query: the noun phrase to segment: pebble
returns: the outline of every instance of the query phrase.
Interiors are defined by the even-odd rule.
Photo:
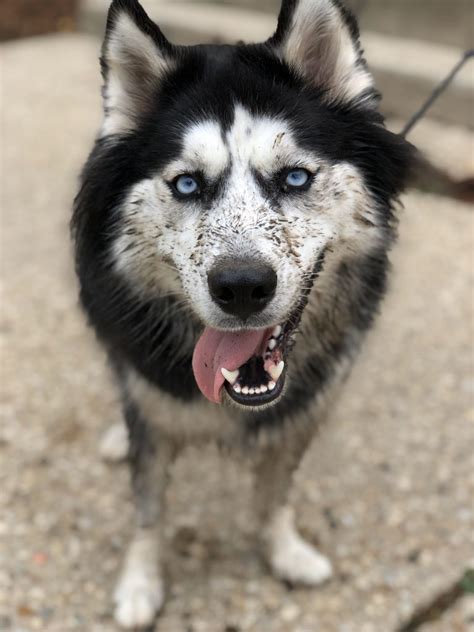
[[[279,615],[283,621],[288,623],[293,622],[300,616],[301,610],[295,603],[285,605],[280,611]]]

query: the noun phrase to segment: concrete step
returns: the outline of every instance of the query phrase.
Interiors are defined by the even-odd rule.
[[[383,107],[385,114],[407,119],[415,112],[459,60],[463,51],[459,48],[367,31],[362,33],[362,41],[369,64],[375,76],[377,84],[383,95]],[[163,0],[143,0],[143,4],[152,18],[158,22],[165,33],[174,43],[187,44],[214,42],[232,42],[241,39],[248,42],[262,41],[271,35],[276,25],[276,15],[241,7],[201,2],[174,2]],[[471,61],[461,72],[448,90],[443,94],[430,111],[430,116],[444,121],[474,128],[474,65]],[[99,35],[103,33],[107,8],[110,3],[106,0],[83,0],[79,20],[79,29]]]

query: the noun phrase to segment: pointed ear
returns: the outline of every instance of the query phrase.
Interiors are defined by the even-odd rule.
[[[320,88],[329,102],[346,102],[357,100],[368,106],[376,106],[377,96],[373,86],[373,80],[367,68],[359,43],[359,32],[355,17],[342,5],[340,0],[283,0],[276,33],[269,41],[279,56],[305,80],[315,87]]]
[[[139,119],[151,109],[154,96],[164,76],[173,66],[173,47],[166,39],[159,28],[147,15],[137,0],[114,0],[109,10],[105,37],[102,49],[101,64],[104,81],[103,94],[105,116],[102,131],[102,136],[130,131],[135,128]]]

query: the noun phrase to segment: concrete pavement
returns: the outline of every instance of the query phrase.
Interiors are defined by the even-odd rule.
[[[474,556],[474,465],[473,356],[473,219],[471,207],[433,196],[410,192],[400,215],[400,242],[394,251],[392,290],[328,427],[310,450],[299,473],[294,494],[301,530],[333,559],[337,577],[320,591],[289,590],[269,577],[257,557],[249,508],[250,478],[237,464],[220,459],[212,448],[198,454],[192,450],[177,463],[169,495],[170,513],[167,523],[169,599],[156,630],[163,632],[392,632],[420,606],[458,579]],[[0,540],[0,630],[63,632],[113,632],[110,596],[123,549],[131,530],[131,507],[126,468],[102,464],[97,455],[97,438],[108,423],[118,418],[118,406],[102,353],[79,313],[68,236],[68,221],[78,173],[99,122],[98,40],[80,35],[41,38],[5,45],[3,51],[1,271],[4,289],[1,307]],[[430,156],[462,177],[472,166],[472,137],[463,130],[428,122],[416,132]],[[426,632],[466,632],[474,627],[474,603],[467,595],[438,619],[419,628]]]

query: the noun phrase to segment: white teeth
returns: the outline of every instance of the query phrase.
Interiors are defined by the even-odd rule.
[[[224,378],[232,385],[234,385],[239,375],[239,371],[238,369],[234,371],[230,371],[224,368],[221,368],[221,372]]]
[[[282,331],[282,327],[279,325],[277,325],[274,329],[272,333],[272,335],[274,338],[278,338],[280,335]]]
[[[229,371],[225,368],[221,368],[222,374],[227,381],[231,383],[235,392],[244,395],[260,395],[274,390],[277,382],[283,372],[285,365],[284,361],[280,361],[278,365],[271,367],[268,371],[272,379],[266,384],[262,384],[259,386],[252,386],[242,385],[236,381],[239,376],[239,371]]]
[[[279,364],[268,369],[268,371],[271,376],[275,382],[278,381],[278,380],[282,373],[285,365],[284,361],[280,361],[280,363]]]
[[[258,387],[253,387],[243,386],[242,388],[240,384],[236,384],[233,386],[233,390],[238,393],[245,395],[263,394],[274,389],[276,385],[275,381],[270,381],[267,385],[263,385],[263,384]]]
[[[277,343],[277,341],[273,338],[271,338],[268,344],[268,348],[271,350],[272,350],[276,347]]]

